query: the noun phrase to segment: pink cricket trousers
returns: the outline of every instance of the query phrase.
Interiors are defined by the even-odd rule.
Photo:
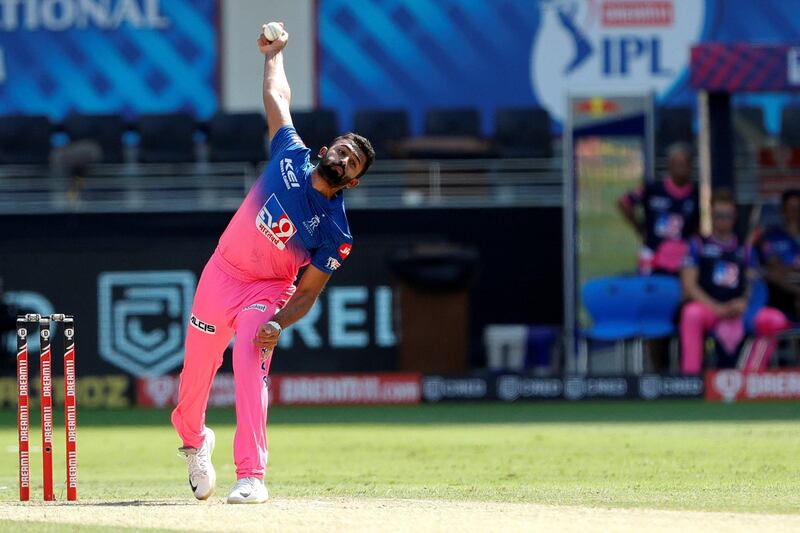
[[[681,369],[684,374],[698,374],[702,371],[704,337],[706,333],[710,331],[716,326],[720,319],[709,307],[697,301],[693,301],[686,304],[682,310],[680,324],[680,335],[682,351]],[[767,366],[777,344],[775,335],[789,328],[790,324],[788,320],[779,310],[769,307],[763,307],[756,315],[754,319],[755,331],[757,338],[746,361],[744,371],[764,370]]]
[[[184,364],[180,379],[178,403],[171,416],[172,423],[186,447],[200,448],[204,440],[206,408],[213,380],[223,361],[223,354],[235,332],[236,338],[233,350],[233,364],[235,387],[236,430],[234,440],[234,456],[237,478],[250,477],[263,478],[267,462],[266,426],[268,402],[267,379],[271,358],[262,363],[260,349],[253,342],[259,326],[268,321],[285,303],[287,298],[287,280],[261,280],[246,282],[235,278],[223,271],[217,263],[222,259],[214,255],[204,268],[196,292],[192,310],[192,319],[187,327]]]

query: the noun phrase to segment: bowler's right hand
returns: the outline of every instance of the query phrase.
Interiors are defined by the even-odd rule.
[[[289,36],[284,27],[284,30],[280,37],[271,42],[267,41],[262,32],[259,32],[259,36],[257,40],[257,44],[260,52],[268,57],[272,57],[281,51],[287,44]],[[280,22],[281,26],[285,26],[283,22]]]

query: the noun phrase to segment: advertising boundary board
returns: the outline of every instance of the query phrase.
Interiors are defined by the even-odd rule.
[[[705,397],[707,401],[722,401],[726,402],[743,401],[795,400],[800,399],[800,369],[785,369],[760,372],[745,372],[733,369],[707,371],[705,377]]]

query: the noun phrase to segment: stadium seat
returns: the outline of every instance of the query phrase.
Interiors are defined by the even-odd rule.
[[[12,115],[0,117],[0,164],[47,164],[51,146],[50,138],[52,131],[51,123],[47,117],[32,115]]]
[[[122,140],[125,129],[124,120],[118,115],[87,115],[73,114],[66,118],[63,123],[64,130],[72,142],[83,140],[90,140],[96,142],[102,148],[102,161],[106,163],[121,163],[123,159],[123,147]]]
[[[321,147],[330,145],[333,139],[342,133],[339,129],[337,117],[333,110],[319,109],[318,110],[298,111],[292,111],[292,117],[293,123],[299,135],[305,144],[311,151],[315,156]]]
[[[642,288],[641,283],[633,282],[630,277],[610,277],[591,280],[582,286],[582,302],[593,322],[593,327],[579,331],[580,342],[578,358],[578,371],[585,374],[589,369],[589,340],[615,342],[617,356],[623,367],[625,358],[625,341],[632,340],[639,335],[639,304],[641,300]]]
[[[354,124],[355,132],[369,139],[375,151],[378,158],[391,157],[392,153],[390,145],[393,141],[399,141],[409,136],[409,118],[406,111],[398,110],[358,110],[354,116]]]
[[[243,161],[253,163],[264,161],[267,156],[265,144],[267,127],[265,117],[259,113],[218,113],[209,121],[208,130],[209,159],[213,162],[224,162]]]
[[[174,114],[162,114],[142,115],[139,119],[137,128],[140,134],[139,153],[139,161],[146,163],[168,163],[191,162],[195,160],[195,151],[194,136],[196,124],[194,118],[186,113],[176,113]]]
[[[434,109],[428,110],[425,114],[425,126],[424,124],[425,135],[432,136],[457,136],[480,137],[480,118],[477,109]]]
[[[540,108],[518,108],[514,109],[499,109],[495,114],[495,152],[502,157],[536,157],[547,158],[552,157],[553,152],[552,148],[551,121],[549,113],[545,110]]]
[[[656,147],[657,155],[662,156],[666,155],[667,150],[670,145],[676,142],[684,142],[694,146],[693,119],[693,113],[691,107],[658,107],[657,112],[656,121],[657,125],[656,130]]]
[[[630,283],[640,284],[638,303],[637,349],[634,372],[638,374],[642,373],[644,369],[644,348],[641,341],[672,337],[677,333],[674,318],[680,304],[682,292],[681,284],[677,277],[665,275],[653,275],[651,276],[641,276],[630,278]],[[677,345],[671,341],[670,352],[677,357]]]
[[[781,118],[780,140],[784,144],[791,147],[800,147],[800,106],[793,106],[787,105],[782,109]]]

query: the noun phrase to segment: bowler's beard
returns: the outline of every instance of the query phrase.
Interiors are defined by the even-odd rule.
[[[335,165],[323,158],[318,165],[318,170],[321,177],[333,188],[338,188],[346,184],[349,180],[349,179],[344,172],[344,168],[339,165]],[[341,177],[336,169],[337,167],[343,171]]]

